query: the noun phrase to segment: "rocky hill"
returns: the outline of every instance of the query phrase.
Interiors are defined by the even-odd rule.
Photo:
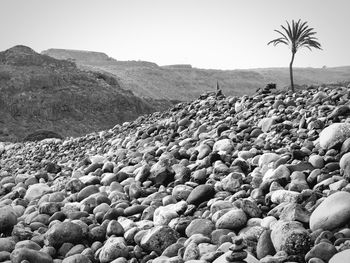
[[[151,114],[98,133],[92,133],[79,138],[49,139],[38,142],[0,144],[0,256],[4,262],[94,262],[98,263],[119,262],[211,262],[215,263],[228,262],[327,262],[336,263],[347,262],[350,254],[350,169],[350,125],[349,86],[324,86],[305,90],[295,94],[263,91],[253,96],[229,97],[207,94],[191,102],[178,104],[170,110]]]
[[[133,120],[140,115],[170,106],[157,103],[155,107],[152,101],[146,101],[135,96],[131,92],[121,88],[118,81],[112,75],[95,72],[86,72],[77,68],[75,63],[63,60],[58,60],[48,56],[39,54],[28,47],[22,46],[17,46],[0,53],[0,141],[8,141],[21,140],[30,134],[38,130],[50,130],[64,137],[69,136],[78,136],[91,132],[112,127],[117,123]]]
[[[141,97],[174,100],[187,101],[195,99],[204,92],[215,90],[217,81],[218,81],[225,94],[235,96],[252,95],[258,89],[271,82],[276,83],[279,89],[283,89],[290,85],[289,74],[289,68],[274,68],[243,70],[209,70],[194,68],[189,65],[181,65],[159,66],[154,63],[142,61],[119,61],[109,57],[105,53],[74,50],[54,49],[50,49],[42,52],[43,53],[59,59],[69,59],[76,62],[79,67],[97,71],[108,72],[116,76],[121,84],[123,88],[131,90],[137,95]],[[334,83],[338,81],[350,81],[350,67],[339,67],[337,68],[295,68],[294,75],[296,84],[303,85],[318,85],[324,83]]]

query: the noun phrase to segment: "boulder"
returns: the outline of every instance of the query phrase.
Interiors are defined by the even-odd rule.
[[[279,220],[273,225],[271,235],[271,239],[276,251],[284,251],[292,255],[300,254],[304,255],[310,250],[311,242],[309,232],[305,229],[301,223],[296,221],[287,221]]]
[[[10,258],[12,263],[20,263],[24,261],[30,262],[41,263],[52,263],[53,261],[52,257],[49,255],[43,252],[31,249],[25,248],[19,248],[14,250],[11,254]]]
[[[84,238],[83,231],[80,225],[70,222],[61,222],[53,225],[45,234],[45,244],[49,246],[58,247],[64,243],[70,242],[69,243],[77,244],[81,242]]]
[[[345,224],[349,222],[350,216],[350,193],[341,191],[343,192],[337,192],[327,197],[312,213],[310,217],[310,229],[313,231],[317,229],[330,230],[334,229]]]
[[[150,252],[154,251],[160,255],[166,248],[172,244],[176,243],[177,239],[179,238],[179,234],[174,230],[171,228],[167,226],[155,226],[147,231],[147,233],[142,237],[140,246],[146,251]]]
[[[348,138],[350,137],[350,123],[334,123],[329,126],[323,129],[320,134],[319,138],[320,146],[325,149],[330,149],[335,147],[339,147],[340,149],[341,144]]]
[[[11,232],[13,227],[17,224],[17,215],[14,209],[10,206],[5,206],[0,208],[0,233],[9,233]]]
[[[247,217],[245,213],[242,209],[238,209],[234,208],[227,212],[218,219],[216,223],[216,228],[219,229],[224,229],[239,230],[244,227],[247,221]]]
[[[30,201],[39,198],[45,194],[51,191],[51,189],[47,184],[43,183],[38,183],[36,184],[30,185],[27,190],[25,195],[24,198],[29,200]]]
[[[125,259],[128,255],[128,252],[127,245],[124,238],[122,237],[109,237],[103,246],[100,252],[99,257],[99,261],[102,263],[108,263],[120,257],[125,257]]]

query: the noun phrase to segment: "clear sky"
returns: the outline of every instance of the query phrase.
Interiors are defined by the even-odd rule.
[[[162,65],[187,63],[200,68],[235,69],[266,67],[285,67],[289,65],[290,53],[287,47],[282,45],[278,47],[267,46],[267,42],[279,36],[273,30],[279,28],[281,24],[285,24],[285,20],[298,19],[306,20],[317,32],[317,36],[324,51],[315,50],[311,52],[307,49],[298,52],[294,63],[295,67],[313,67],[350,65],[350,0],[172,0],[0,0],[0,51],[19,44],[29,46],[38,52],[51,48],[78,49],[104,52],[117,60],[146,60]]]

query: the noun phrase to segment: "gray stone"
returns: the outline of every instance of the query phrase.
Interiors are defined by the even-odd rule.
[[[186,234],[188,238],[194,234],[201,234],[205,236],[210,236],[213,230],[215,230],[215,226],[213,222],[212,221],[208,219],[201,218],[199,219],[195,219],[188,225],[186,229]]]
[[[148,230],[146,234],[142,237],[141,243],[141,247],[147,251],[149,252],[154,251],[160,255],[166,248],[172,244],[176,243],[176,242],[179,237],[178,233],[174,230],[167,226],[157,226]]]
[[[75,244],[79,243],[84,239],[82,227],[77,224],[70,222],[63,222],[61,223],[57,223],[52,226],[45,234],[45,244],[49,246],[58,247],[64,243],[68,242],[71,243]]]
[[[221,229],[225,229],[238,230],[244,227],[247,221],[247,217],[243,210],[241,209],[236,209],[234,208],[226,213],[217,220],[216,224],[216,228]]]
[[[43,252],[26,248],[18,248],[20,249],[15,249],[11,254],[10,258],[12,263],[20,263],[26,260],[29,262],[42,263],[52,263],[53,261],[52,257],[49,255]]]
[[[325,199],[312,213],[310,219],[310,229],[313,231],[317,229],[331,230],[336,228],[345,224],[349,221],[350,217],[350,193],[346,192],[336,192]]]
[[[128,252],[127,245],[123,237],[109,237],[101,249],[99,256],[99,259],[101,263],[108,263],[120,257],[126,257],[128,256]]]
[[[17,215],[14,209],[10,206],[5,206],[0,208],[0,233],[7,233],[12,231],[13,226],[17,224]]]
[[[320,146],[325,149],[329,149],[343,143],[346,139],[350,137],[350,123],[335,123],[323,129],[319,136]]]

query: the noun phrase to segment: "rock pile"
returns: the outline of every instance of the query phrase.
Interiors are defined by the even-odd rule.
[[[250,263],[261,262],[266,263],[279,262],[338,263],[347,261],[350,254],[350,156],[350,124],[347,111],[338,110],[348,106],[349,89],[339,86],[308,89],[296,95],[275,91],[270,94],[260,94],[250,97],[217,97],[208,95],[189,103],[178,104],[172,110],[141,117],[133,122],[117,125],[113,129],[76,138],[47,139],[37,143],[0,143],[0,262],[73,263],[88,262],[115,263],[138,262],[169,263],[186,262],[199,263],[246,262]]]

